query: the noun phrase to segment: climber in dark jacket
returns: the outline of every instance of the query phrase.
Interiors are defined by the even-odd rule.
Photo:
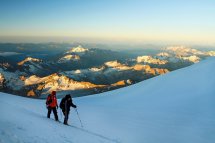
[[[73,105],[72,99],[70,94],[68,94],[61,100],[60,107],[61,108],[63,113],[65,117],[64,120],[64,124],[67,125],[68,125],[68,119],[70,110],[70,106],[74,107],[72,108],[77,108],[77,107],[74,103]]]

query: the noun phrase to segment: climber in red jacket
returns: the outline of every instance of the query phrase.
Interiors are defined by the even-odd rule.
[[[47,118],[50,118],[51,111],[53,111],[55,118],[56,121],[58,121],[58,117],[57,112],[58,107],[56,95],[56,91],[51,91],[53,92],[49,95],[48,96],[46,102],[47,110],[48,108]]]

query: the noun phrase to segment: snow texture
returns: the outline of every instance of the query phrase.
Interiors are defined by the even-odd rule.
[[[69,120],[70,126],[66,126],[51,119],[46,119],[46,114],[45,101],[15,96],[3,93],[0,93],[0,143],[30,142],[45,143],[114,143],[118,142],[125,143],[214,143],[215,139],[215,116],[214,112],[215,106],[214,102],[215,100],[215,75],[215,58],[210,58],[194,65],[153,78],[128,87],[96,95],[77,98],[74,99],[74,103],[78,106],[78,111],[84,127],[82,129],[76,113],[72,108]],[[61,121],[63,121],[62,115],[58,109],[58,114]]]

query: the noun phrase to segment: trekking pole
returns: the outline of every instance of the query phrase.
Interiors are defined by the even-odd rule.
[[[79,120],[81,124],[82,129],[83,127],[83,125],[78,112],[77,108],[76,107],[75,110],[79,119]]]

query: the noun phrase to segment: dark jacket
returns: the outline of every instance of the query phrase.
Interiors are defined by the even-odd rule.
[[[70,95],[67,95],[62,99],[61,104],[63,105],[60,105],[63,112],[67,112],[67,114],[70,110],[71,105],[74,109],[75,108],[77,107],[74,103],[73,105],[72,99]]]
[[[70,107],[72,106],[74,108],[78,107],[74,104],[73,105],[72,98],[68,98],[70,99],[66,99],[65,102],[65,111],[70,111]]]

